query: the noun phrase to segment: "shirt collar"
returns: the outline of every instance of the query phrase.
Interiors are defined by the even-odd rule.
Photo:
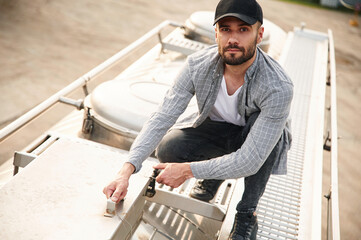
[[[258,47],[256,49],[255,55],[256,53],[256,57],[254,61],[248,69],[247,68],[246,74],[245,81],[247,81],[252,78],[259,67],[260,55],[260,51]]]

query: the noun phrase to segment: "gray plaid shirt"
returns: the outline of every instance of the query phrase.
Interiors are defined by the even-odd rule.
[[[291,137],[288,120],[293,92],[293,85],[290,79],[280,65],[261,50],[257,48],[257,53],[255,61],[248,69],[245,76],[245,82],[239,94],[239,100],[238,111],[243,119],[255,112],[261,112],[241,148],[230,154],[208,160],[197,162],[192,162],[190,166],[193,174],[196,178],[209,179],[224,179],[246,177],[255,174],[263,164],[280,138],[284,139],[280,157],[276,162],[272,174],[285,174],[287,170],[287,152],[291,143]],[[173,85],[168,91],[158,109],[145,124],[132,146],[127,160],[135,166],[136,172],[140,170],[142,162],[152,153],[163,137],[171,127],[176,128],[197,127],[207,118],[217,97],[224,70],[224,64],[218,52],[218,47],[214,46],[191,55],[180,72]],[[185,110],[194,94],[197,100],[198,112],[182,119],[178,118]]]

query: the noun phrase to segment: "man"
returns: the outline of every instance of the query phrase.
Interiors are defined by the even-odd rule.
[[[143,161],[158,147],[156,153],[161,163],[153,168],[163,170],[156,179],[159,183],[178,188],[186,179],[193,177],[202,179],[192,191],[191,196],[205,201],[212,199],[223,179],[245,177],[245,188],[242,198],[238,204],[230,239],[255,239],[258,227],[255,210],[271,173],[278,174],[286,174],[286,154],[290,144],[290,134],[287,121],[293,94],[293,84],[280,65],[257,47],[263,37],[263,13],[258,3],[253,0],[221,0],[216,9],[214,25],[216,25],[216,45],[190,56],[171,89],[167,93],[160,107],[150,118],[133,144],[129,154],[129,160],[124,165],[114,181],[104,188],[104,194],[117,202],[125,197],[130,176],[139,170]],[[199,111],[183,120],[176,122],[195,94]]]

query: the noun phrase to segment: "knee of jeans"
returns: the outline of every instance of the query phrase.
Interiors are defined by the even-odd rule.
[[[260,113],[261,112],[255,112],[251,114],[247,119],[247,124],[249,124],[250,126],[254,126],[253,125],[258,117]]]
[[[163,163],[170,162],[185,162],[186,155],[185,157],[184,155],[184,151],[180,151],[177,147],[170,144],[165,143],[161,143],[157,148],[155,154],[159,161]]]

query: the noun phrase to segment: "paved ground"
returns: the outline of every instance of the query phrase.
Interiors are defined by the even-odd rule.
[[[143,0],[119,1],[108,0],[100,1],[82,0],[74,1],[66,0],[62,1],[40,0],[26,1],[22,0],[0,1],[0,90],[0,128],[11,121],[85,73],[119,50],[123,48],[166,18],[181,22],[191,13],[197,10],[213,10],[219,0],[178,1],[174,0],[155,0],[151,1]],[[342,239],[361,239],[361,220],[357,215],[361,210],[359,202],[361,194],[360,175],[361,155],[358,151],[361,147],[361,133],[359,125],[361,118],[359,103],[361,99],[361,27],[350,27],[348,21],[354,16],[350,14],[301,6],[273,0],[260,0],[266,17],[288,31],[304,22],[308,28],[325,32],[330,28],[334,32],[337,67],[338,120],[339,134],[339,180],[341,228]],[[72,109],[63,106],[49,112],[49,116],[31,124],[20,133],[0,145],[0,164],[10,157],[13,151],[20,149]],[[325,164],[325,176],[329,175],[329,166]],[[327,192],[327,183],[323,192]]]

